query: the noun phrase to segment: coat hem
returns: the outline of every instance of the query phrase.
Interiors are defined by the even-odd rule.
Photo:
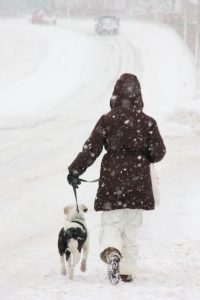
[[[115,208],[106,209],[98,207],[99,208],[95,207],[94,206],[94,210],[97,211],[109,211],[121,209],[139,209],[148,211],[149,210],[154,210],[155,208],[155,206],[150,208],[142,207],[130,207],[126,206],[128,207],[113,207]]]

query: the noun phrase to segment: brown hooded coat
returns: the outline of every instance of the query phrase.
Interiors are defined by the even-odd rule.
[[[125,208],[150,210],[154,208],[154,200],[150,172],[150,163],[154,163],[159,161],[164,157],[166,150],[155,120],[143,113],[143,102],[141,92],[140,84],[136,76],[131,74],[123,74],[116,83],[110,103],[111,111],[100,118],[87,141],[84,144],[83,149],[69,167],[69,173],[80,175],[83,174],[90,165],[92,165],[101,152],[104,146],[106,153],[102,159],[99,185],[95,201],[95,211],[102,211]]]

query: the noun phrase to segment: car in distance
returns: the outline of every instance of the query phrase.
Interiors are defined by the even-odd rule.
[[[100,16],[102,17],[95,18],[95,32],[98,34],[117,34],[119,33],[119,29],[120,23],[119,18],[115,16]]]
[[[56,25],[56,20],[53,16],[46,14],[43,10],[37,9],[39,10],[34,11],[32,15],[31,20],[32,24],[49,25]]]

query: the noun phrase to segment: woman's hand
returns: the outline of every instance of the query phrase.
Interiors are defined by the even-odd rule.
[[[74,175],[70,173],[67,175],[67,179],[68,183],[76,188],[78,188],[78,185],[82,184],[81,183],[81,182],[78,175]]]

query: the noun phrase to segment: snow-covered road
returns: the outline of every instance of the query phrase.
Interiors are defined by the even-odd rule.
[[[200,145],[199,116],[194,107],[200,103],[195,99],[196,91],[196,74],[192,57],[179,38],[171,29],[165,26],[132,22],[122,22],[121,35],[112,37],[96,36],[93,32],[93,23],[89,21],[77,21],[60,22],[59,27],[46,27],[32,26],[22,21],[0,21],[0,107],[0,164],[1,168],[0,188],[1,192],[0,203],[0,238],[0,290],[2,299],[69,299],[74,300],[84,297],[88,299],[108,297],[112,299],[130,299],[130,294],[136,299],[200,299],[200,273],[199,262],[200,242],[198,230],[200,223],[198,215],[199,203],[198,183],[199,179],[200,155],[198,150]],[[91,237],[91,247],[87,274],[81,274],[77,268],[75,282],[67,282],[59,273],[59,261],[57,251],[57,235],[63,221],[63,206],[74,201],[72,192],[65,180],[66,168],[80,149],[99,116],[109,110],[109,98],[116,80],[123,72],[131,72],[137,74],[142,83],[145,106],[145,112],[152,114],[158,121],[165,139],[168,153],[164,161],[158,165],[161,183],[162,205],[153,212],[144,213],[143,226],[139,235],[140,256],[138,277],[133,285],[127,286],[123,284],[112,288],[108,283],[106,277],[106,268],[99,259],[98,238],[100,214],[93,211],[93,201],[97,185],[82,185],[79,191],[80,200],[88,205],[90,210],[87,216],[87,221]],[[98,178],[101,157],[87,172],[83,178]]]

